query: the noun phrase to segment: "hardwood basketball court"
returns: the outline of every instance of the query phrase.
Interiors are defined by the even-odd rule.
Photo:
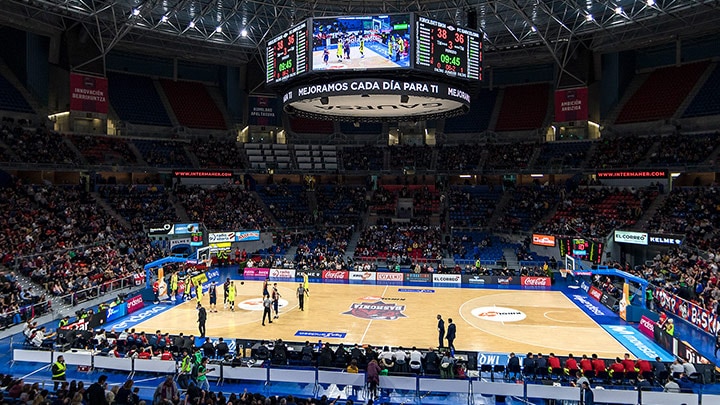
[[[456,349],[461,350],[489,352],[546,353],[553,352],[559,355],[597,353],[600,357],[613,358],[628,351],[624,347],[560,292],[548,291],[477,289],[336,284],[310,284],[310,297],[305,300],[305,311],[300,311],[295,293],[298,283],[277,283],[284,304],[280,311],[280,319],[261,327],[262,309],[262,281],[248,281],[242,286],[236,281],[237,293],[236,304],[242,307],[232,312],[222,306],[222,285],[218,285],[218,313],[208,313],[207,336],[216,337],[266,340],[282,338],[287,341],[317,341],[317,337],[296,336],[297,331],[346,333],[343,339],[325,338],[321,340],[333,343],[384,345],[425,348],[438,346],[436,314],[441,314],[446,321],[451,317],[457,325]],[[138,331],[154,332],[159,329],[166,332],[198,335],[197,312],[194,300],[176,306],[135,326]],[[207,308],[209,298],[205,293],[202,304]]]

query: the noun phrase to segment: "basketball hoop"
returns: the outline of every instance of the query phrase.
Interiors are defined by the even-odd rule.
[[[561,275],[562,278],[567,278],[567,275],[572,273],[572,270],[565,268],[561,268],[563,269],[559,269],[559,271]]]

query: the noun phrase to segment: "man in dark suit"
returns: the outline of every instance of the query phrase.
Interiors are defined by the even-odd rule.
[[[448,348],[454,351],[455,349],[454,345],[454,341],[456,337],[456,326],[453,322],[452,318],[449,318],[448,321],[449,325],[448,325],[446,338],[448,342]]]
[[[205,330],[205,325],[207,317],[207,313],[205,309],[202,305],[203,304],[198,303],[197,305],[198,311],[198,324],[200,335],[200,337],[204,338],[205,336],[206,328]]]
[[[437,317],[438,322],[437,326],[438,330],[438,334],[439,343],[438,348],[442,347],[444,343],[445,331],[445,325],[444,320],[443,320],[441,315],[438,314]]]

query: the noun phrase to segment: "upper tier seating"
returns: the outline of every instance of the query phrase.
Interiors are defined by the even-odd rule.
[[[720,115],[720,97],[717,96],[720,94],[720,66],[717,65],[704,84],[683,114],[683,118],[714,115]]]
[[[214,129],[221,130],[228,129],[222,113],[212,98],[206,87],[202,83],[196,82],[164,80],[159,80],[170,104],[180,124],[192,128]]]
[[[73,135],[68,137],[77,148],[89,164],[94,165],[111,164],[132,165],[137,163],[137,158],[130,148],[129,144],[125,139],[116,137],[81,135]]]
[[[550,142],[544,144],[540,154],[534,165],[535,168],[546,167],[570,167],[579,168],[585,159],[592,143],[588,141],[573,141],[569,142]]]
[[[163,167],[184,168],[192,167],[191,161],[185,152],[184,143],[167,140],[135,140],[134,143],[142,155],[144,160],[149,164],[153,166]]]
[[[33,114],[34,112],[32,108],[17,88],[2,75],[0,75],[0,111],[4,111]]]
[[[656,69],[651,73],[643,84],[631,97],[623,107],[617,119],[616,124],[651,121],[671,118],[688,95],[708,66],[709,62],[698,62],[677,67],[673,66]]]
[[[334,125],[332,121],[318,120],[314,120],[301,117],[290,117],[290,126],[292,131],[296,133],[313,134],[332,134],[334,131]]]
[[[449,217],[451,226],[462,227],[479,227],[486,226],[495,209],[496,206],[502,195],[502,190],[490,186],[478,185],[476,186],[455,186],[449,192]]]
[[[121,120],[136,124],[152,125],[170,127],[172,124],[159,95],[156,90],[152,80],[147,77],[108,72],[108,88],[110,103]]]
[[[456,117],[449,118],[445,120],[444,132],[449,134],[464,133],[477,133],[487,130],[489,126],[492,113],[495,106],[497,95],[497,90],[492,90],[482,89],[477,98],[472,99],[470,110],[466,114]]]
[[[512,86],[505,88],[503,99],[495,130],[499,132],[504,131],[513,131],[537,129],[541,127],[547,115],[550,96],[550,86],[546,83],[538,83],[519,86]]]

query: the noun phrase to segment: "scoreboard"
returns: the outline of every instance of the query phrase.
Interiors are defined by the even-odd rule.
[[[482,81],[482,36],[480,32],[411,13],[401,14],[327,17],[307,19],[268,41],[266,48],[266,85],[278,84],[312,72],[327,71],[351,71],[382,70],[389,71],[400,69],[474,81]]]
[[[455,26],[424,17],[418,16],[415,22],[415,68],[422,70],[428,70],[454,77],[473,80],[482,80],[482,39],[479,32]]]
[[[307,21],[295,26],[281,35],[272,39],[268,42],[266,50],[267,54],[266,65],[266,83],[270,84],[283,81],[307,72]]]
[[[570,255],[583,260],[589,261],[595,264],[600,264],[602,261],[602,256],[604,252],[604,246],[602,242],[598,242],[591,240],[579,238],[559,238],[559,250],[561,256]]]

